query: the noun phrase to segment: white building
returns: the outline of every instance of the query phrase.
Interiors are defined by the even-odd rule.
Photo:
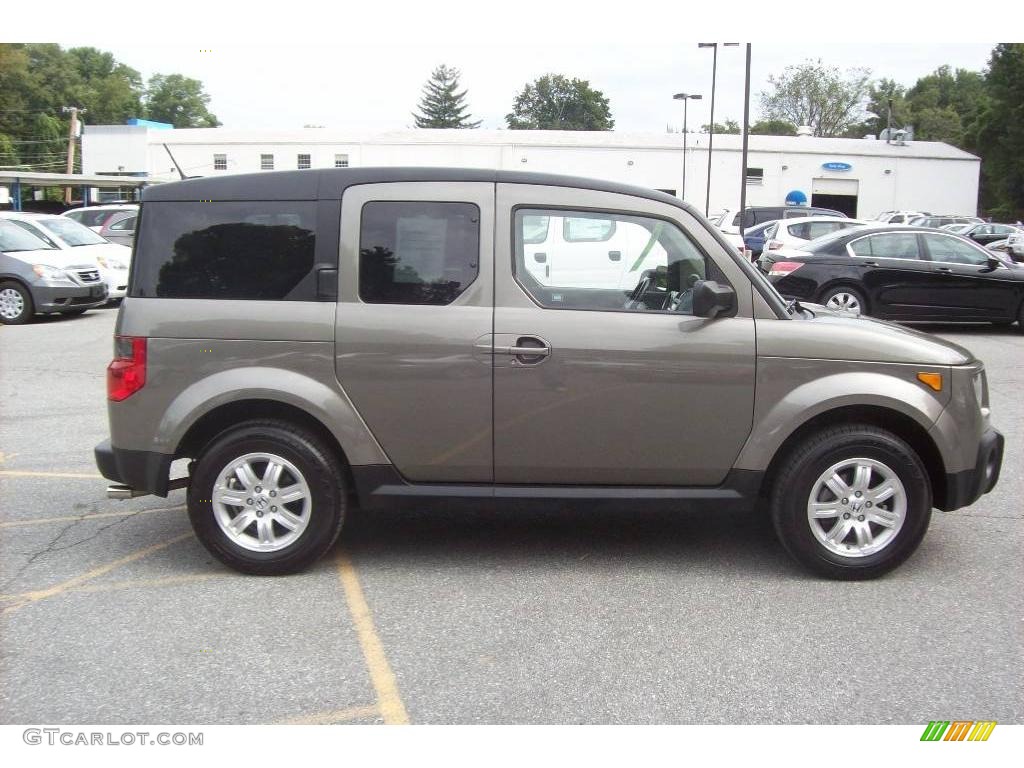
[[[682,194],[684,156],[682,134],[556,131],[410,130],[362,135],[319,128],[280,132],[221,129],[161,129],[143,125],[120,126],[86,126],[82,142],[83,172],[142,175],[157,182],[179,179],[171,154],[187,176],[294,169],[357,166],[446,166],[527,170],[607,179]],[[975,214],[977,203],[980,159],[945,143],[916,141],[901,145],[866,139],[827,139],[808,137],[750,136],[747,176],[747,205],[780,205],[791,191],[803,191],[809,203],[843,210],[853,216],[872,217],[884,210],[907,209],[943,213]],[[714,135],[711,169],[710,211],[739,208],[741,136]],[[704,209],[708,171],[708,135],[690,133],[686,155],[685,199],[699,209]]]

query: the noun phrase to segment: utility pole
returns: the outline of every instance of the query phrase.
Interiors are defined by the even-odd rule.
[[[683,170],[682,183],[681,198],[685,203],[686,177],[687,143],[688,132],[687,119],[688,110],[687,109],[689,100],[699,100],[703,97],[699,94],[677,93],[672,98],[676,100],[682,100],[684,105],[684,116],[683,131],[684,135],[683,142]]]
[[[71,175],[74,171],[75,142],[78,128],[78,121],[79,107],[63,107],[62,112],[71,114],[69,128],[67,159],[66,174]],[[68,186],[65,189],[65,203],[70,204],[72,197],[72,187]],[[80,110],[83,114],[86,110]]]
[[[751,72],[751,43],[746,43],[744,99],[744,108],[741,165],[740,212],[739,234],[742,240],[745,233],[745,220],[747,173],[749,125],[750,88]],[[746,246],[744,241],[743,247],[744,251]]]
[[[712,161],[713,139],[715,126],[714,121],[715,93],[717,69],[717,51],[719,43],[698,43],[698,48],[710,48],[713,52],[713,58],[709,128],[706,195],[705,208],[705,216],[709,215]],[[723,46],[736,47],[740,43],[722,43]]]

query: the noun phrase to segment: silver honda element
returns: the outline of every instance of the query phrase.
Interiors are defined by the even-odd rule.
[[[365,168],[236,175],[151,186],[143,197],[127,298],[120,309],[108,379],[110,439],[96,448],[97,463],[116,498],[187,488],[189,517],[201,542],[223,563],[252,574],[285,574],[305,568],[331,548],[352,505],[370,511],[406,504],[417,509],[575,504],[585,508],[767,511],[787,552],[823,577],[876,577],[904,562],[921,542],[933,508],[952,510],[972,503],[997,483],[1004,439],[991,425],[984,365],[964,348],[898,326],[787,302],[694,209],[663,193],[602,181],[488,170]],[[170,477],[172,461],[188,458],[187,476]]]

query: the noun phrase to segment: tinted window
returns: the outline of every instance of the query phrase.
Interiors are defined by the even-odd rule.
[[[694,282],[708,278],[725,281],[720,272],[676,225],[659,219],[616,213],[582,213],[551,210],[518,210],[515,219],[516,277],[525,290],[542,306],[554,309],[692,312],[692,291]],[[582,216],[592,220],[594,229],[613,233],[609,240],[532,244],[526,242],[530,220],[540,216],[549,218],[555,226]]]
[[[130,295],[141,297],[276,300],[316,300],[314,264],[316,202],[157,202],[146,204],[139,233]]]
[[[783,218],[794,218],[807,217],[811,215],[810,211],[803,209],[790,209],[783,212]]]
[[[359,287],[361,300],[368,303],[414,304],[446,305],[452,302],[476,279],[479,269],[479,208],[472,203],[392,202],[370,202],[363,206],[361,217]]]
[[[129,231],[134,230],[137,217],[133,215],[116,222],[110,225],[109,229],[113,231]]]
[[[969,243],[956,237],[930,234],[924,235],[931,260],[938,262],[966,264],[987,264],[988,255]]]
[[[807,234],[806,239],[814,239],[847,227],[839,222],[813,222],[806,224]]]
[[[67,217],[79,222],[88,227],[101,226],[104,222],[111,214],[112,210],[94,210],[84,209],[68,213]]]
[[[851,244],[853,251],[859,256],[866,256],[878,258],[884,258],[916,260],[921,258],[916,233],[883,233],[860,239]]]

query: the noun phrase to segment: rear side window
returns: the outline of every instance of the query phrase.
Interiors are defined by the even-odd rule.
[[[251,202],[159,202],[147,204],[137,241],[130,295],[137,297],[311,301],[316,299],[315,250],[315,202]]]
[[[480,254],[479,209],[475,204],[458,202],[390,202],[380,201],[364,204],[361,215],[359,281],[359,296],[365,303],[445,305],[452,302],[469,287],[478,275]]]
[[[860,239],[850,245],[856,255],[864,257],[890,258],[894,259],[917,260],[922,258],[920,252],[916,233],[883,233]]]
[[[109,229],[113,231],[130,231],[134,230],[137,217],[134,215],[123,219],[110,225]]]
[[[69,214],[68,217],[89,227],[102,226],[106,219],[112,215],[112,210],[96,210],[82,209],[84,210],[75,211]]]

